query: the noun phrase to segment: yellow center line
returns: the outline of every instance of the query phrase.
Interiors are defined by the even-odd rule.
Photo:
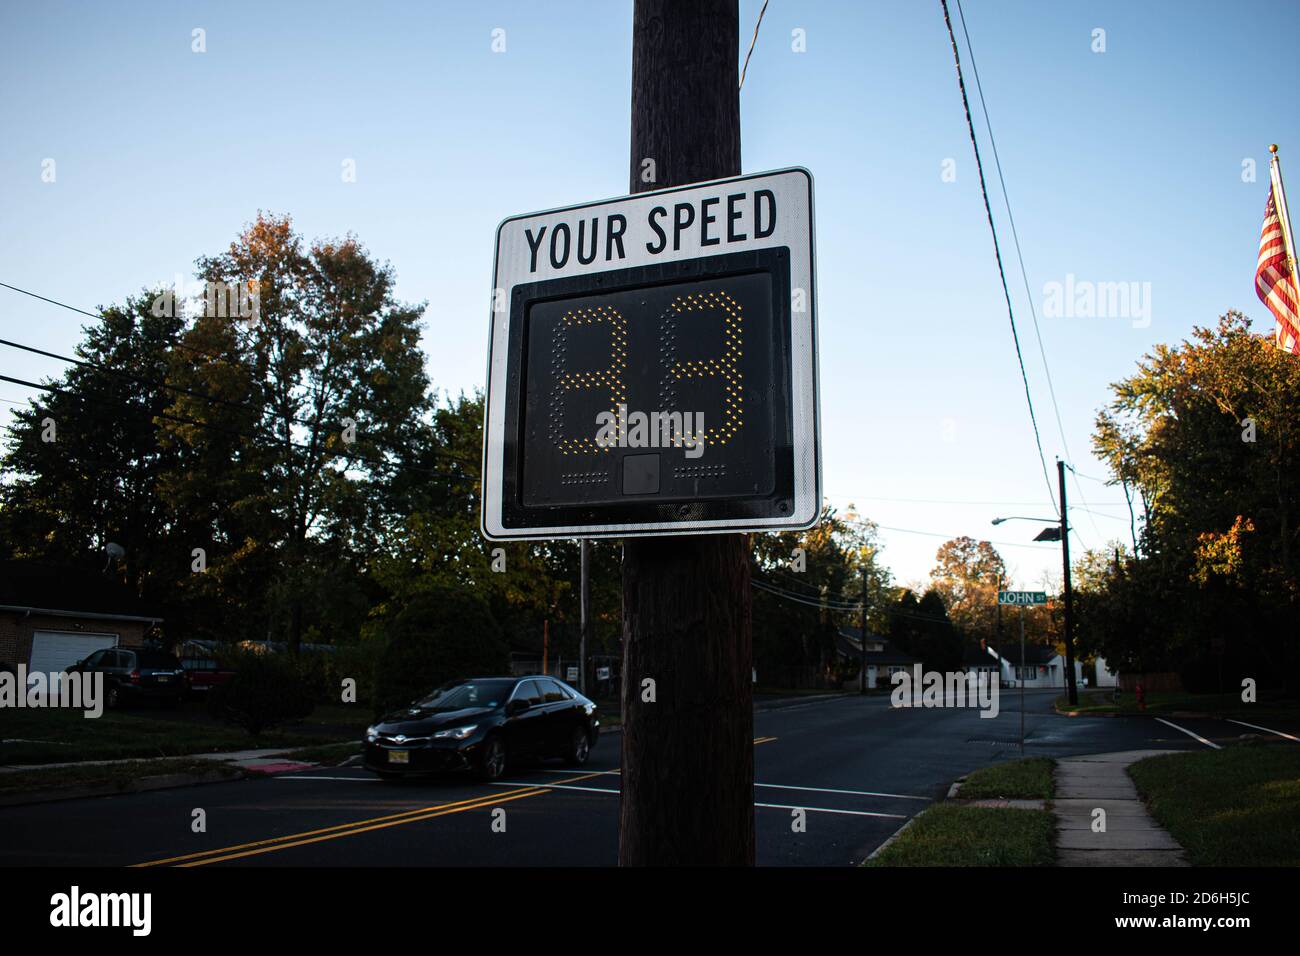
[[[354,835],[361,833],[417,822],[435,817],[479,809],[548,792],[545,788],[534,788],[521,791],[510,791],[511,796],[488,796],[468,805],[452,807],[423,815],[364,826],[359,826],[339,832],[325,834],[291,842],[251,849],[179,864],[183,868],[193,867],[231,860]]]
[[[429,819],[439,816],[475,809],[547,792],[545,783],[497,794],[489,794],[450,803],[414,809],[395,814],[355,821],[324,828],[136,864],[135,868],[174,864],[184,867],[192,867],[239,858]],[[554,782],[556,786],[586,780],[600,776],[602,771],[567,778]]]
[[[230,846],[201,851],[184,855],[149,861],[131,865],[136,868],[171,864],[194,859],[205,856],[273,844],[305,837],[345,830],[358,826],[403,818],[478,802],[485,797],[479,796],[449,803],[413,809],[394,814],[360,820],[328,827]],[[496,796],[504,798],[514,793],[536,790],[534,786],[517,791],[508,791]]]

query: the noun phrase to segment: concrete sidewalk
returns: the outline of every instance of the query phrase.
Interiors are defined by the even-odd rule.
[[[314,766],[310,764],[292,764],[272,759],[304,747],[291,748],[274,748],[202,753],[156,757],[146,757],[39,764],[11,765],[0,767],[0,773],[27,772],[77,767],[85,767],[157,762],[194,759],[230,763],[243,769],[260,770],[266,765],[305,767]]]
[[[1053,804],[1057,819],[1056,846],[1059,866],[1131,866],[1176,867],[1188,866],[1182,848],[1148,813],[1126,768],[1136,761],[1172,751],[1140,750],[1058,759],[1054,773],[1056,795]],[[1094,833],[1094,813],[1099,808],[1105,811],[1105,831]]]

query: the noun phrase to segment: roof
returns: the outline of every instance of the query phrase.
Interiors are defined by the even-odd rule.
[[[986,648],[976,644],[969,644],[964,646],[961,664],[963,668],[979,667],[996,668],[998,664],[996,659]]]
[[[147,605],[125,585],[92,568],[81,566],[50,564],[25,560],[0,561],[0,608],[4,609],[88,617],[119,618],[153,621],[162,620],[157,610]]]
[[[868,633],[867,637],[868,643],[879,643],[883,646],[881,651],[868,650],[866,654],[868,664],[882,665],[897,664],[907,665],[921,663],[919,659],[907,654],[899,649],[883,636]],[[836,638],[837,652],[844,656],[856,659],[861,657],[861,629],[846,627],[840,629]]]
[[[1044,645],[1026,642],[1024,646],[1024,655],[1023,659],[1026,665],[1046,665],[1056,658],[1058,654],[1055,648],[1049,645]],[[1005,644],[996,649],[1001,657],[1009,664],[1018,665],[1021,660],[1020,644],[1016,644]]]

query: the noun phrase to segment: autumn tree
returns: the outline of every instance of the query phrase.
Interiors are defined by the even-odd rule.
[[[1222,316],[1216,328],[1195,328],[1191,337],[1177,346],[1159,345],[1139,363],[1137,373],[1113,385],[1114,398],[1099,416],[1093,446],[1116,480],[1132,485],[1145,517],[1137,543],[1137,557],[1089,580],[1084,589],[1091,640],[1117,659],[1159,661],[1182,670],[1189,686],[1211,686],[1225,666],[1265,682],[1293,682],[1300,650],[1300,582],[1297,578],[1300,433],[1300,362],[1275,348],[1269,336],[1256,335],[1245,316],[1235,311]]]
[[[191,530],[197,547],[206,547],[213,580],[237,581],[269,574],[268,622],[295,651],[303,636],[305,609],[339,595],[338,585],[355,584],[366,558],[376,550],[386,531],[369,504],[383,497],[398,473],[427,443],[428,384],[418,339],[423,306],[396,302],[392,268],[373,260],[354,236],[305,244],[286,217],[260,215],[222,254],[199,260],[199,276],[213,288],[251,291],[255,304],[249,316],[210,295],[171,355],[170,381],[180,387],[164,421],[165,442],[178,453],[180,462],[163,489],[175,509],[198,518]],[[338,570],[329,588],[322,567]]]
[[[936,564],[931,573],[931,585],[942,599],[950,619],[961,631],[977,640],[982,639],[992,642],[997,641],[997,590],[1005,584],[1007,573],[1003,559],[991,543],[962,536],[944,543],[936,552]]]

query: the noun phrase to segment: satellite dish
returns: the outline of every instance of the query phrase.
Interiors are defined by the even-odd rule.
[[[119,559],[125,556],[126,552],[125,548],[118,544],[113,542],[108,542],[104,549],[107,557],[103,572],[107,570],[114,560]]]

